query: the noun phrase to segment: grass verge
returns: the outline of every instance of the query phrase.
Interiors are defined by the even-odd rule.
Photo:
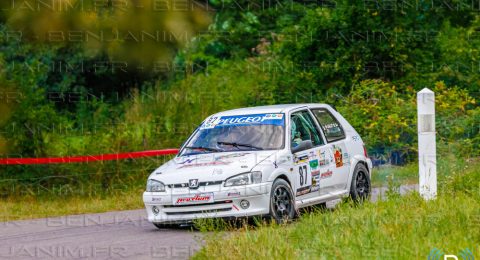
[[[55,193],[48,195],[30,195],[12,196],[0,199],[0,221],[6,221],[49,217],[76,214],[95,213],[119,210],[139,209],[143,207],[142,194],[144,190],[143,182],[132,182],[128,185],[124,184],[122,189],[102,194],[93,193],[91,196],[79,195],[73,195],[65,196]],[[418,179],[418,166],[414,163],[402,167],[394,166],[388,166],[374,169],[372,176],[372,180],[373,186],[389,186],[393,181],[396,185],[411,183],[416,183]],[[464,172],[469,172],[471,169],[480,168],[480,164],[478,160],[468,161],[451,158],[449,159],[439,160],[439,165],[440,179],[447,181],[458,174]],[[463,183],[457,183],[458,189],[463,189]]]
[[[448,176],[444,176],[439,184],[439,197],[432,201],[424,201],[416,192],[403,197],[392,194],[384,201],[359,205],[344,203],[332,211],[316,212],[302,215],[297,222],[287,225],[263,225],[257,228],[245,227],[229,233],[217,232],[208,235],[206,246],[193,257],[197,259],[345,259],[426,259],[432,250],[437,249],[446,254],[457,254],[468,248],[476,257],[480,256],[480,164],[474,162],[464,165],[459,165]]]
[[[411,184],[418,183],[418,166],[415,162],[411,164],[408,164],[404,166],[396,166],[388,165],[376,167],[373,169],[372,176],[372,186],[377,187],[387,186],[389,182],[394,182],[398,184]]]
[[[95,213],[119,210],[139,209],[143,207],[142,195],[143,187],[138,189],[131,189],[120,192],[89,197],[81,196],[76,196],[64,197],[60,195],[55,195],[55,197],[49,197],[43,196],[39,197],[29,196],[25,196],[13,198],[9,198],[0,200],[0,221],[7,221],[50,217],[77,214]]]
[[[388,186],[391,182],[398,185],[409,184],[413,184],[418,183],[419,179],[418,172],[418,162],[414,162],[403,166],[385,165],[373,168],[372,177],[372,185],[376,187]],[[476,167],[480,167],[480,158],[457,158],[454,154],[446,155],[440,154],[437,159],[437,171],[438,179],[441,180],[447,179],[457,174],[471,169]]]

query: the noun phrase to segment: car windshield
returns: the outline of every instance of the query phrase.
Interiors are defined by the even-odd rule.
[[[284,133],[285,123],[284,114],[253,114],[251,115],[240,115],[230,116],[212,117],[208,119],[198,128],[180,153],[181,156],[203,153],[253,150],[275,150],[284,148]]]

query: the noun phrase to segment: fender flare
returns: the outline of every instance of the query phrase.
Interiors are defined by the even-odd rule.
[[[288,171],[284,169],[279,169],[275,171],[269,176],[269,177],[267,181],[272,182],[279,178],[285,179],[289,184],[293,192],[294,187],[293,186],[294,181]]]
[[[357,165],[360,163],[364,165],[367,169],[370,178],[371,180],[371,167],[369,167],[369,162],[368,164],[369,159],[366,157],[362,155],[355,155],[350,161],[350,165],[351,165],[348,178],[346,187],[348,191],[349,189],[350,191],[351,181],[352,183],[353,174]]]

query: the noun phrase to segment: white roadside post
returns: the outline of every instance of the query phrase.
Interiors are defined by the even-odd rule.
[[[435,115],[435,96],[434,92],[427,88],[425,88],[417,93],[417,107],[418,129],[418,151],[419,159],[418,157],[419,167],[419,194],[426,200],[435,199],[437,192],[436,154],[436,148]]]

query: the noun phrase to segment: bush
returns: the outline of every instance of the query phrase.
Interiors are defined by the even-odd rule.
[[[416,90],[412,87],[400,88],[391,83],[378,80],[365,80],[354,86],[348,96],[339,98],[336,94],[330,96],[331,103],[336,103],[338,111],[356,128],[366,143],[372,155],[379,155],[386,154],[389,159],[392,153],[400,151],[408,160],[409,154],[415,154],[417,150],[417,127]],[[443,82],[437,82],[432,89],[436,95],[436,120],[437,142],[441,144],[456,143],[461,144],[461,151],[456,151],[468,156],[478,155],[478,150],[474,149],[479,145],[478,131],[480,108],[475,107],[476,101],[464,90],[455,87],[447,88]]]

